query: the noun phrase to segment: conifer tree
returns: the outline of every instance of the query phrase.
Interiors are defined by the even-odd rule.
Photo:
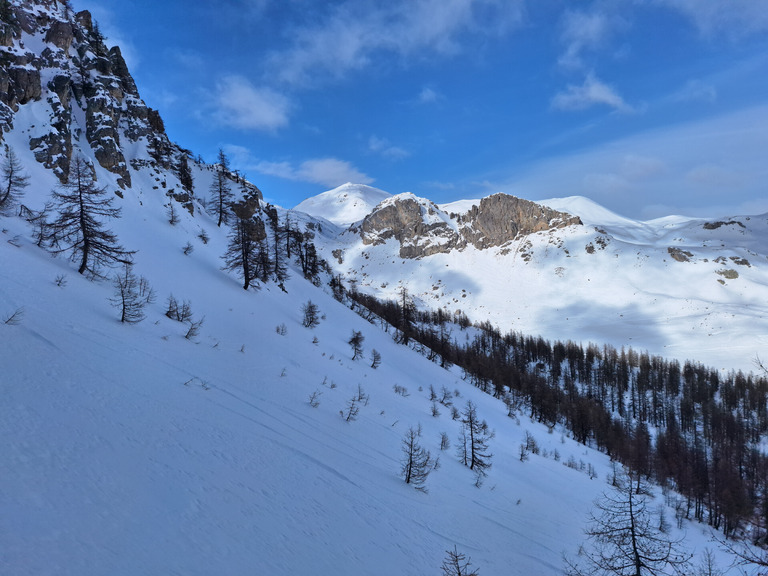
[[[187,154],[182,153],[178,167],[178,175],[180,183],[185,190],[192,193],[194,189],[194,180],[189,166]]]
[[[218,162],[216,168],[216,172],[211,187],[211,193],[213,202],[216,207],[216,212],[218,216],[218,220],[217,227],[228,221],[228,216],[232,199],[232,194],[228,176],[229,170],[229,160],[221,148],[218,153]]]
[[[84,159],[78,156],[71,165],[68,180],[60,189],[53,192],[54,206],[58,211],[58,216],[51,224],[57,245],[51,249],[53,253],[71,252],[71,259],[81,261],[77,272],[95,277],[100,277],[99,271],[102,266],[114,263],[130,264],[134,252],[128,251],[118,244],[116,236],[104,227],[102,220],[108,218],[119,218],[121,209],[112,207],[113,198],[107,196],[106,187],[97,187],[90,167]]]
[[[113,306],[119,309],[121,315],[120,322],[125,323],[138,323],[145,319],[144,308],[154,301],[155,295],[146,278],[136,276],[133,272],[131,265],[126,264],[122,273],[114,275],[114,296],[110,300]]]
[[[424,485],[430,473],[435,468],[435,463],[431,456],[430,452],[422,447],[419,442],[419,433],[411,427],[407,431],[402,441],[401,475],[407,484],[411,484],[418,490],[425,492],[427,491]]]
[[[314,328],[319,325],[320,321],[319,316],[319,307],[310,300],[308,300],[302,307],[302,312],[303,316],[302,325],[307,328]]]
[[[244,280],[243,289],[248,290],[252,281],[260,277],[259,246],[260,248],[259,235],[260,230],[256,220],[246,212],[235,210],[236,219],[229,237],[227,251],[224,257],[225,264],[224,269],[235,271]]]
[[[454,546],[454,550],[446,550],[446,557],[441,566],[443,576],[478,576],[478,571],[470,569],[471,563],[469,559]]]
[[[598,512],[592,515],[590,525],[586,532],[589,543],[583,546],[579,561],[573,562],[566,558],[566,573],[570,576],[655,576],[688,573],[690,556],[681,552],[678,540],[673,540],[659,530],[647,507],[647,484],[640,482],[639,491],[634,484],[636,479],[627,474],[615,478],[613,489],[594,504]]]
[[[353,351],[353,355],[352,359],[356,360],[362,355],[363,351],[362,345],[365,338],[361,332],[353,330],[352,335],[348,341],[348,343],[351,347]]]
[[[23,173],[23,168],[14,151],[10,146],[5,145],[5,158],[0,169],[0,215],[10,215],[18,202],[24,190],[29,184],[29,176]]]
[[[488,451],[488,442],[492,435],[486,422],[479,419],[476,407],[472,401],[468,401],[462,414],[461,422],[462,426],[462,431],[458,448],[459,455],[462,459],[464,464],[476,473],[479,485],[480,480],[487,475],[487,471],[491,466],[492,455]]]
[[[381,359],[381,354],[375,349],[374,348],[371,352],[371,368],[375,369],[379,367],[381,363],[382,357]]]

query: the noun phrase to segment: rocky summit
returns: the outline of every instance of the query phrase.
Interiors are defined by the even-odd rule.
[[[463,249],[470,245],[479,249],[499,247],[526,235],[547,230],[582,224],[580,218],[529,201],[505,194],[497,194],[484,198],[463,214],[446,213],[433,202],[410,194],[402,194],[381,202],[362,222],[355,230],[359,232],[364,244],[369,245],[381,244],[390,238],[395,238],[400,244],[399,254],[401,258],[416,258]]]

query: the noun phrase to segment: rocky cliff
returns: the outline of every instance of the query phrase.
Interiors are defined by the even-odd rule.
[[[401,194],[382,202],[354,230],[359,233],[365,244],[372,245],[380,244],[392,238],[400,243],[400,258],[416,258],[463,249],[469,246],[481,249],[501,246],[517,238],[533,233],[582,223],[578,217],[553,210],[530,201],[503,194],[496,194],[483,199],[464,214],[447,214],[431,201],[417,197],[412,194]]]
[[[580,217],[557,211],[530,201],[504,194],[495,194],[481,200],[479,204],[474,206],[465,214],[454,216],[460,226],[460,232],[466,243],[474,246],[479,249],[500,246],[513,239],[533,233],[574,225],[583,225]]]
[[[38,162],[54,172],[61,182],[66,182],[73,154],[81,154],[116,176],[117,185],[123,189],[132,187],[132,172],[147,171],[165,192],[192,212],[194,192],[189,166],[195,163],[198,170],[209,169],[205,164],[192,162],[191,154],[169,141],[160,114],[144,103],[118,47],[107,48],[97,23],[87,11],[74,13],[67,0],[1,0],[0,8],[0,140],[19,123],[18,116],[28,105],[34,109],[17,127]],[[45,122],[28,122],[30,118],[48,117]]]

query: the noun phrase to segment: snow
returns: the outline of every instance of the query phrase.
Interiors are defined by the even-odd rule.
[[[106,223],[127,250],[136,250],[135,273],[147,278],[158,296],[140,325],[119,324],[110,281],[87,281],[66,258],[54,258],[33,244],[27,224],[17,217],[0,217],[0,462],[4,463],[0,504],[0,575],[269,574],[279,576],[437,573],[445,551],[457,546],[483,574],[560,575],[563,553],[576,554],[592,502],[604,490],[611,467],[606,456],[573,441],[560,427],[549,429],[521,414],[509,419],[505,405],[462,381],[460,369],[443,370],[365,321],[293,270],[284,291],[271,283],[246,293],[236,277],[221,270],[228,234],[196,205],[195,216],[179,208],[175,227],[167,222],[168,191],[181,189],[176,175],[147,165],[146,141],[121,138],[133,185],[114,200],[123,217]],[[532,238],[535,267],[518,267],[522,241],[511,254],[473,250],[416,261],[393,259],[396,241],[369,248],[370,262],[361,256],[356,237],[328,224],[314,237],[327,248],[344,237],[348,274],[370,288],[374,276],[391,291],[405,281],[424,304],[443,305],[512,320],[515,328],[534,327],[569,336],[561,312],[545,318],[554,301],[571,316],[585,315],[580,335],[592,326],[602,339],[626,337],[620,326],[652,332],[647,310],[650,289],[638,290],[636,314],[619,324],[615,316],[628,292],[604,293],[603,310],[589,309],[588,286],[546,233]],[[747,304],[754,321],[751,336],[765,339],[764,271],[755,264],[741,280],[723,286],[694,277],[695,296],[678,281],[679,294],[659,297],[658,317],[681,310],[703,322],[723,322]],[[494,464],[481,488],[451,450],[438,450],[442,431],[455,443],[460,429],[445,406],[437,418],[431,415],[429,385],[460,393],[453,401],[460,409],[471,399],[496,434],[490,445]],[[31,209],[41,209],[59,181],[33,158],[28,138],[48,133],[50,108],[45,99],[20,107],[12,130],[4,134],[32,179],[22,202]],[[356,222],[391,195],[369,187],[347,184],[297,208],[341,226]],[[422,444],[441,460],[427,481],[428,495],[415,490],[399,477],[401,439],[409,427],[422,425]],[[614,242],[590,264],[590,280],[603,285],[621,269],[627,285],[642,285],[644,271],[613,265]],[[195,320],[204,319],[199,337],[186,339],[187,326],[164,316],[169,295],[190,303]],[[649,236],[707,242],[718,237],[680,221]],[[700,553],[710,538],[702,525],[687,524],[681,532],[690,551]],[[767,236],[730,227],[718,230],[755,252]],[[369,397],[355,422],[347,422],[339,415],[361,386]],[[316,329],[301,326],[301,306],[311,298],[325,317]],[[208,166],[190,163],[198,195],[206,194],[213,176]],[[366,358],[353,362],[347,341],[354,330],[364,333]],[[521,463],[517,450],[528,431],[543,450]],[[575,254],[594,233],[582,229],[561,240]],[[99,185],[117,192],[117,177],[94,164]],[[733,347],[740,344],[741,317],[726,328]],[[701,301],[719,299],[716,318],[697,307]],[[384,362],[374,370],[367,358],[375,347]],[[75,122],[85,126],[82,108],[73,106]],[[89,153],[85,133],[74,144]],[[716,264],[694,263],[710,275]],[[319,393],[320,406],[309,406],[311,394]],[[294,213],[294,222],[309,223],[309,217]],[[394,393],[394,385],[408,389],[408,397]],[[598,478],[590,478],[583,470],[592,465]],[[18,310],[19,323],[4,322]],[[189,242],[195,250],[186,256],[182,249]],[[683,330],[669,341],[683,343]],[[563,466],[570,459],[581,469]],[[638,267],[651,257],[643,252]]]
[[[724,370],[753,370],[756,356],[765,356],[768,337],[768,216],[751,216],[702,219],[671,217],[644,222],[623,218],[582,197],[546,200],[540,203],[579,216],[585,224],[519,237],[500,247],[480,251],[471,247],[413,260],[401,260],[396,240],[377,245],[365,244],[355,232],[320,239],[321,253],[346,279],[355,281],[358,289],[387,298],[396,298],[401,285],[425,308],[442,308],[450,314],[464,312],[472,321],[488,321],[505,331],[513,330],[550,339],[628,347],[679,360],[690,360]],[[476,201],[470,200],[444,205],[435,217],[454,223],[445,214],[466,212]],[[689,262],[677,261],[670,250],[690,252]],[[339,264],[330,251],[343,248],[344,260]],[[419,243],[440,243],[440,237],[434,236]],[[709,230],[707,223],[729,222]],[[739,277],[725,278],[729,269]]]
[[[366,185],[348,183],[341,186],[305,200],[293,208],[295,211],[302,212],[327,220],[341,227],[347,227],[361,220],[372,211],[374,207],[391,196],[389,193]]]
[[[439,205],[440,209],[449,214],[464,214],[470,211],[472,207],[480,205],[480,199],[474,199],[470,200],[461,200]]]
[[[0,539],[4,542],[3,573],[18,575],[183,574],[435,574],[447,549],[457,546],[483,574],[560,575],[562,552],[576,553],[590,504],[604,488],[610,465],[605,456],[520,415],[519,423],[507,417],[505,406],[461,380],[459,370],[444,371],[365,321],[293,272],[285,293],[272,284],[245,293],[236,279],[220,270],[226,236],[207,216],[178,211],[182,222],[170,227],[165,216],[163,191],[152,191],[154,179],[137,171],[134,190],[125,191],[122,219],[110,223],[126,248],[137,249],[136,272],[147,277],[159,295],[143,323],[122,326],[108,300],[112,294],[109,282],[90,282],[78,275],[68,260],[52,258],[30,242],[22,220],[5,218],[0,243],[0,315],[24,308],[19,325],[0,324],[1,461],[6,465],[0,501]],[[491,443],[494,464],[482,488],[475,487],[473,474],[459,463],[453,450],[439,451],[440,432],[447,432],[454,446],[460,428],[445,407],[437,418],[430,415],[429,386],[459,391],[458,408],[471,399],[497,435]],[[399,479],[400,441],[408,427],[422,424],[424,446],[440,457],[441,466],[427,479],[428,494],[419,493]],[[164,301],[171,292],[179,300],[190,300],[195,319],[206,317],[201,334],[194,342],[183,337],[187,327],[164,317]],[[364,333],[366,358],[374,347],[382,354],[383,365],[373,370],[368,360],[352,361],[347,341],[353,329]],[[356,421],[347,422],[339,415],[360,385],[370,397]],[[310,298],[326,317],[315,330],[302,328],[300,307]],[[527,430],[548,454],[520,462],[516,452]],[[687,543],[699,550],[707,543],[702,526],[687,526]],[[562,465],[570,458],[596,467],[599,479]],[[312,409],[307,398],[320,391],[320,406]],[[180,248],[189,240],[196,250],[186,257]],[[196,238],[202,228],[212,237],[207,245]],[[395,383],[408,389],[407,398],[392,391]],[[66,286],[58,287],[53,279],[65,274]],[[29,191],[29,196],[45,196],[45,190]],[[285,336],[275,329],[284,323]]]
[[[572,197],[550,199],[537,201],[538,204],[549,207],[555,210],[579,216],[586,225],[598,225],[631,226],[638,225],[637,221],[621,216],[601,206],[595,202],[583,196],[570,196]]]

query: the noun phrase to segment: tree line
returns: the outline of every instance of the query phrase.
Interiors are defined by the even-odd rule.
[[[633,477],[653,480],[683,496],[675,505],[678,516],[707,523],[728,537],[747,527],[754,544],[768,545],[768,456],[760,445],[768,433],[768,377],[735,370],[725,373],[692,361],[681,362],[629,349],[547,340],[514,332],[502,333],[488,322],[474,324],[461,344],[452,333],[470,328],[467,316],[451,317],[443,311],[419,311],[404,289],[397,300],[382,301],[353,289],[345,290],[338,277],[330,283],[337,297],[348,298],[363,316],[393,332],[393,338],[418,350],[442,366],[459,365],[466,381],[504,401],[511,417],[519,411],[549,426],[564,425],[577,441],[599,449],[628,468]]]

